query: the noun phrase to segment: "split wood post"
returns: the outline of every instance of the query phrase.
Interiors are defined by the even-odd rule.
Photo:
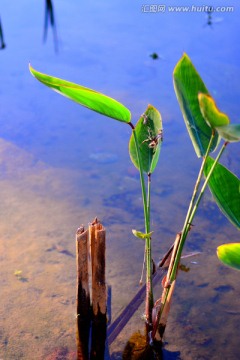
[[[87,360],[91,359],[104,360],[106,335],[107,313],[107,302],[105,276],[105,271],[106,233],[105,229],[97,218],[89,225],[88,230],[84,231],[83,225],[77,230],[76,239],[77,261],[77,339],[78,351],[77,360]],[[91,348],[89,351],[89,344],[91,344]]]
[[[83,225],[77,230],[76,237],[76,243],[77,265],[77,344],[78,360],[89,360],[89,352],[88,348],[89,338],[91,319],[90,296],[89,287],[89,274],[88,270],[89,254],[89,230],[84,231]]]
[[[106,233],[105,229],[97,218],[89,225],[90,243],[91,252],[92,270],[92,339],[91,348],[90,359],[104,360],[105,345],[106,337],[107,309],[107,304],[106,306],[107,299],[106,290],[105,275],[105,271]]]

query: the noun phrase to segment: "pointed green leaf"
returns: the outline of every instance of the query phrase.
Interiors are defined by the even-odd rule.
[[[224,166],[218,163],[215,168],[209,180],[208,184],[214,198],[217,204],[221,210],[229,220],[231,222],[240,230],[240,179],[231,172]],[[208,156],[204,170],[205,177],[207,176],[215,160]]]
[[[115,100],[107,96],[93,90],[76,84],[71,82],[67,81],[54,77],[41,73],[35,70],[29,65],[30,73],[45,85],[49,87],[53,90],[70,99],[92,110],[119,121],[129,123],[131,119],[131,114],[129,110],[123,105]]]
[[[211,128],[215,128],[218,126],[224,126],[229,124],[229,119],[227,115],[219,111],[219,110],[216,105],[214,100],[211,96],[207,94],[199,93],[198,96],[199,103],[201,112],[204,118],[207,123]]]
[[[225,140],[229,142],[239,142],[240,140],[240,124],[229,124],[231,125],[224,126],[220,126],[216,128],[217,131],[220,136]]]
[[[149,233],[143,233],[134,229],[133,228],[132,232],[134,236],[139,238],[142,239],[150,238],[153,232],[153,231]]]
[[[218,247],[217,250],[217,255],[220,260],[226,265],[234,268],[240,270],[240,243],[232,243],[228,244],[224,244]]]
[[[145,113],[141,116],[136,125],[135,130],[139,145],[140,154],[142,161],[143,167],[143,171],[147,173],[152,173],[156,166],[158,161],[162,140],[162,121],[160,113],[153,106],[149,105]],[[136,148],[133,134],[132,133],[129,144],[129,149],[130,157],[134,165],[139,169],[139,166]]]
[[[200,76],[193,65],[189,57],[185,53],[177,64],[173,72],[174,86],[176,94],[184,119],[188,131],[196,153],[198,157],[204,156],[208,147],[212,132],[212,130],[205,121],[200,110],[198,95],[200,93],[208,94],[208,91]],[[214,151],[218,144],[218,135],[216,134],[210,150]]]

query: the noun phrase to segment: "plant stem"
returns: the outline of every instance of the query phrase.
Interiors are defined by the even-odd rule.
[[[220,158],[223,152],[228,144],[228,142],[224,142],[224,143],[217,156],[208,174],[202,187],[198,197],[195,203],[194,207],[190,216],[189,219],[190,223],[192,221],[195,215],[197,209],[199,205],[201,199],[203,195],[209,180]]]
[[[147,233],[150,232],[150,208],[151,196],[150,198],[151,192],[150,194],[151,190],[151,173],[148,173],[147,194],[147,226],[148,228],[146,230]]]
[[[183,227],[182,232],[181,240],[179,246],[176,256],[175,262],[173,266],[172,271],[170,278],[170,281],[173,281],[176,277],[176,275],[181,256],[184,244],[189,231],[191,227],[191,223],[193,219],[193,217],[190,221],[190,219],[192,212],[197,193],[199,188],[203,173],[206,160],[210,152],[215,133],[213,129],[211,137],[209,141],[208,147],[204,156],[195,185],[192,196],[190,201],[189,206],[185,220]]]
[[[151,237],[146,238],[146,255],[147,253],[146,260],[146,264],[147,262],[146,269],[147,269],[146,274],[146,283],[148,287],[148,301],[146,305],[146,311],[149,315],[148,318],[148,322],[152,324],[152,318],[153,298],[152,277],[152,258],[151,241]],[[148,217],[147,218],[147,222],[146,233],[150,233],[150,203],[151,199],[150,195],[151,185],[151,173],[149,173],[148,176],[147,198],[147,213]]]
[[[182,231],[183,234],[184,232],[184,231],[189,223],[189,219],[196,197],[200,184],[203,173],[206,160],[210,152],[211,146],[214,138],[215,132],[213,131],[211,136],[207,150],[202,162],[199,172],[194,189],[187,213]]]
[[[150,179],[148,176],[148,194],[146,191],[144,179],[142,162],[141,158],[139,145],[134,125],[131,123],[129,123],[132,129],[133,136],[134,138],[138,161],[139,167],[140,179],[142,194],[144,214],[145,226],[145,233],[149,233],[150,231]],[[145,314],[147,323],[151,323],[151,316],[153,304],[152,281],[152,266],[151,261],[152,263],[151,248],[151,237],[149,236],[146,240],[145,244],[146,258],[146,312]]]
[[[203,159],[202,164],[198,176],[188,210],[184,224],[178,248],[176,254],[172,254],[171,262],[173,259],[173,264],[172,268],[173,269],[169,268],[169,280],[170,287],[171,287],[176,278],[179,265],[184,245],[193,220],[207,185],[210,178],[220,158],[228,143],[225,142],[219,152],[210,170],[208,175],[205,180],[197,198],[197,193],[199,188],[201,179],[203,175],[204,167],[208,156],[210,152],[211,146],[214,136],[214,131],[213,131],[206,153]],[[161,304],[162,302],[162,305],[159,316],[159,322],[161,326],[161,317],[164,312],[164,309],[166,305],[169,292],[170,288],[163,293]]]
[[[176,262],[174,265],[170,280],[172,281],[175,279],[182,252],[190,227],[196,212],[209,180],[215,168],[215,167],[219,160],[228,143],[229,142],[224,142],[224,143],[217,156],[210,170],[208,175],[205,180],[203,185],[193,207],[192,208],[182,233],[182,237],[176,258]],[[203,163],[205,164],[207,157],[207,155],[204,159]]]

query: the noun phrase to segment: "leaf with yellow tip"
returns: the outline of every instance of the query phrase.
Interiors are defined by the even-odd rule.
[[[220,260],[226,265],[236,269],[240,270],[240,243],[231,243],[227,244],[224,244],[218,247],[217,250],[217,255]]]
[[[218,126],[224,126],[229,124],[229,119],[227,115],[219,111],[219,110],[216,105],[214,100],[210,95],[202,93],[199,93],[198,96],[199,103],[201,112],[204,118],[208,125],[212,128],[214,128]]]

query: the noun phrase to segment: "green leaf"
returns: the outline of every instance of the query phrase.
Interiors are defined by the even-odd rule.
[[[131,114],[129,110],[123,105],[115,100],[107,96],[93,90],[76,84],[71,82],[67,81],[54,77],[41,73],[35,70],[29,65],[30,73],[45,85],[49,87],[53,90],[70,99],[92,110],[119,121],[129,123],[131,119]]]
[[[204,118],[207,123],[211,128],[215,128],[218,126],[224,126],[229,124],[229,119],[227,115],[219,111],[213,99],[210,95],[199,93],[198,96],[199,103],[201,112]]]
[[[222,165],[218,163],[215,168],[209,180],[208,184],[212,194],[217,204],[221,210],[229,220],[231,222],[240,230],[240,179],[226,168]],[[215,160],[208,156],[205,166],[204,171],[205,176],[207,176]]]
[[[217,255],[220,260],[226,265],[234,268],[240,270],[240,243],[232,243],[228,244],[224,244],[218,247],[217,250]]]
[[[231,125],[215,127],[219,135],[225,140],[229,142],[236,142],[240,141],[240,124],[229,124]]]
[[[141,116],[136,125],[135,130],[139,145],[140,154],[142,162],[143,167],[143,171],[147,173],[152,173],[156,166],[158,161],[162,140],[162,121],[160,113],[153,106],[149,105],[145,113]],[[133,134],[132,133],[129,144],[129,149],[130,157],[134,165],[139,169],[139,166],[136,148]]]
[[[134,236],[139,238],[142,239],[150,238],[153,232],[152,230],[150,233],[143,233],[139,231],[133,229],[132,232]]]
[[[200,110],[198,98],[198,93],[208,94],[208,91],[200,76],[193,65],[189,57],[185,53],[177,64],[173,72],[174,86],[176,94],[184,119],[188,131],[197,156],[200,157],[205,155],[212,134],[212,130],[205,121]],[[219,138],[217,134],[216,134],[211,147],[210,151],[214,151],[218,144]]]

